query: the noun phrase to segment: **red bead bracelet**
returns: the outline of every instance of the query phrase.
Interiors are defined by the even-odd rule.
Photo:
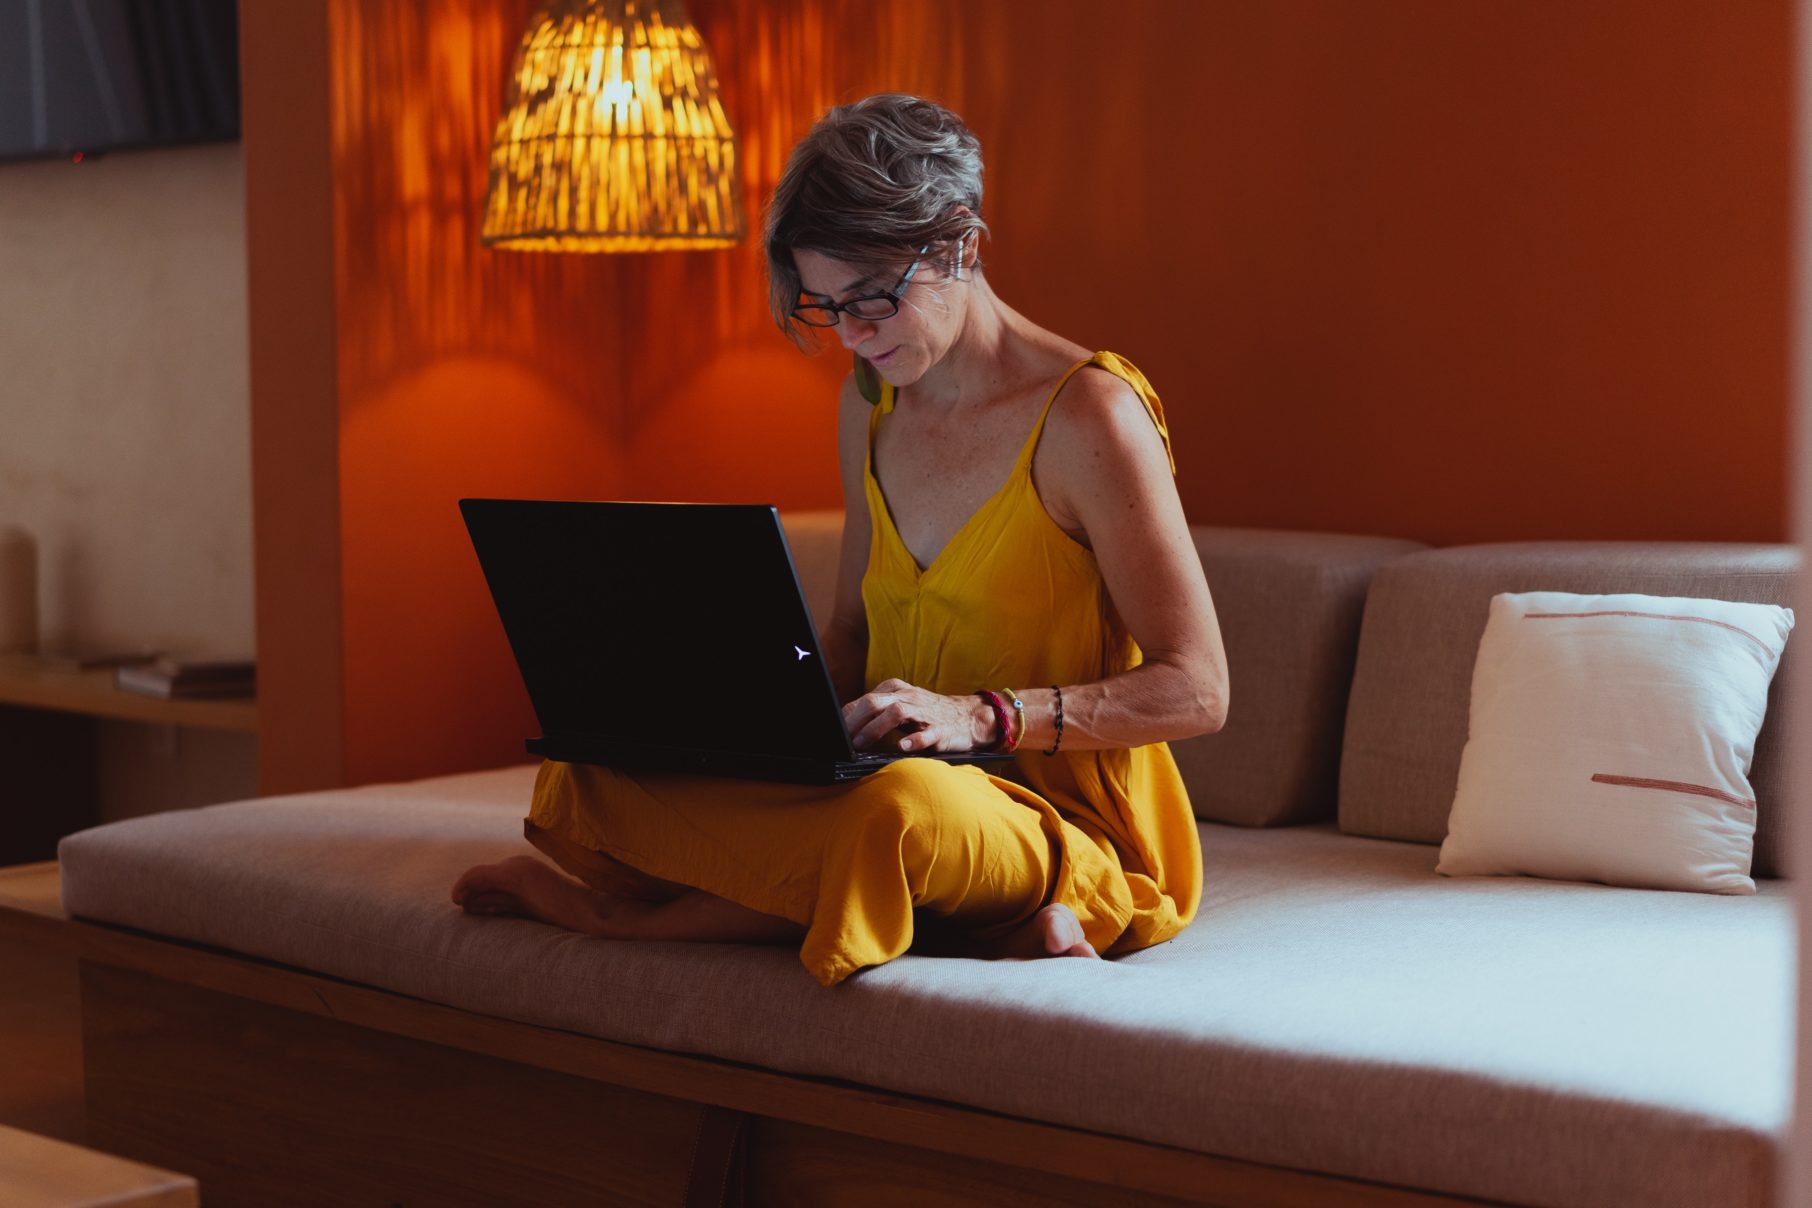
[[[987,750],[1011,753],[1015,750],[1017,743],[1005,701],[999,693],[991,690],[984,689],[977,692],[991,707],[1000,729],[1001,738],[991,745]]]

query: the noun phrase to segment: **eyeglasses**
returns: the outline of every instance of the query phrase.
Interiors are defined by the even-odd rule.
[[[929,243],[917,251],[917,257],[890,291],[853,298],[843,303],[812,303],[794,306],[791,315],[805,325],[827,328],[837,326],[841,313],[848,313],[863,321],[878,321],[892,317],[898,312],[900,300],[917,269],[930,249]]]

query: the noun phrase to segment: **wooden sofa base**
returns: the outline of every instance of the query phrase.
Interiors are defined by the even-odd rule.
[[[1422,1208],[1490,1203],[1210,1156],[830,1080],[807,1078],[495,1019],[222,951],[60,917],[54,902],[54,865],[39,865],[53,879],[47,889],[0,876],[0,928],[69,946],[80,957],[86,1094],[92,1146],[196,1176],[208,1205],[512,1205],[685,1203],[700,1140],[729,1120],[742,1126],[734,1184],[755,1205],[1210,1205],[1216,1208]]]
[[[404,1037],[86,962],[82,974],[85,1062],[91,1142],[106,1150],[156,1160],[197,1176],[210,1205],[426,1204],[486,1206],[576,1204],[678,1205],[684,1201],[694,1141],[710,1107]],[[1103,1186],[1081,1189],[1058,1176],[867,1139],[790,1121],[756,1118],[746,1132],[746,1182],[755,1202],[776,1204],[984,1202],[1001,1205],[1068,1203],[1183,1203]]]

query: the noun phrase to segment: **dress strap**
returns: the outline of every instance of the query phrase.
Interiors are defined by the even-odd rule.
[[[1054,388],[1020,455],[1020,463],[1029,463],[1056,398],[1073,375],[1082,369],[1091,366],[1099,367],[1126,382],[1140,399],[1154,423],[1163,442],[1172,474],[1176,474],[1176,465],[1165,418],[1157,394],[1143,375],[1127,361],[1112,352],[1099,351],[1069,368]]]
[[[1128,361],[1113,352],[1102,351],[1096,354],[1093,362],[1128,383],[1139,397],[1157,429],[1165,448],[1173,478],[1177,469],[1166,419],[1157,393],[1142,373]]]

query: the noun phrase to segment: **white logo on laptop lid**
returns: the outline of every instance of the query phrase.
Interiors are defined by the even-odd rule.
[[[794,648],[798,656],[798,660],[802,660],[809,656],[810,652],[806,651],[795,644]]]

